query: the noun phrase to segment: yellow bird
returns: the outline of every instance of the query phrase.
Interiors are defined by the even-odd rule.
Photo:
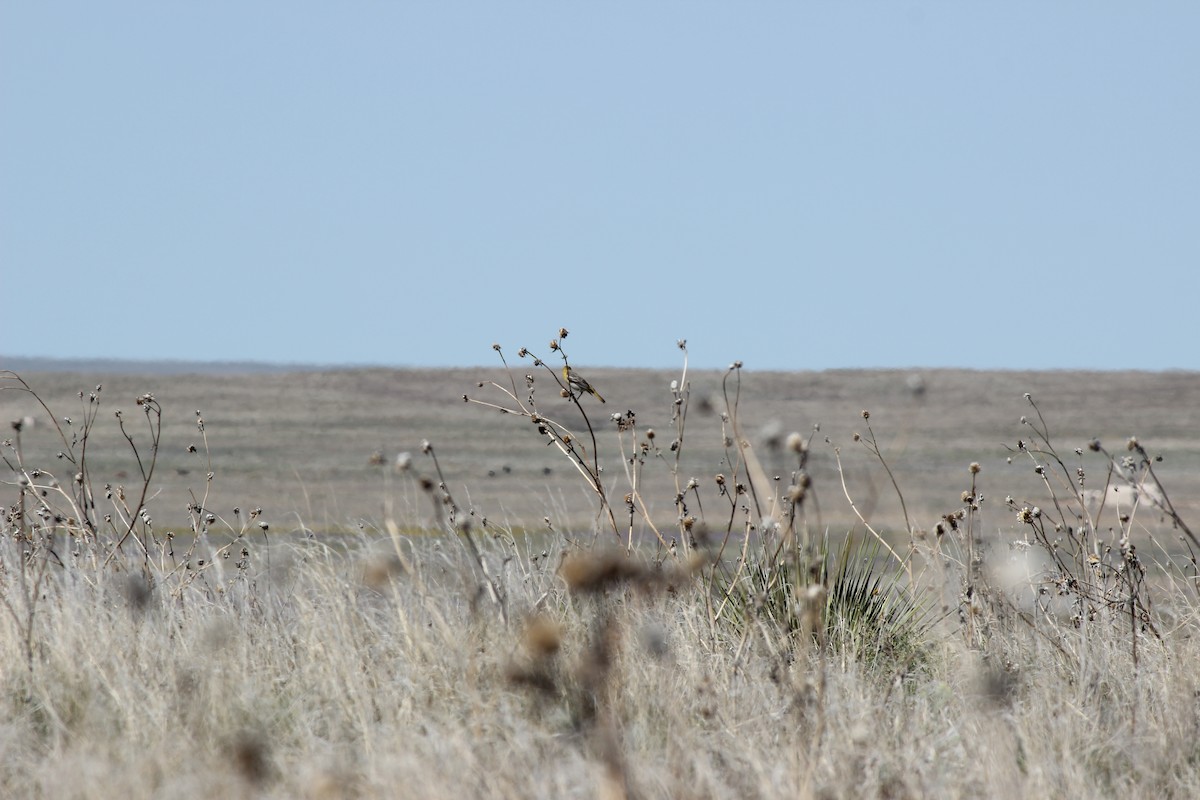
[[[601,403],[605,402],[604,398],[595,390],[589,382],[568,366],[564,365],[562,371],[563,378],[567,383],[573,392],[577,391],[581,395],[585,392],[595,396]]]

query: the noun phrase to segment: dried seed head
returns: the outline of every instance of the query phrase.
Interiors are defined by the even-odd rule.
[[[808,586],[804,593],[801,623],[806,636],[812,636],[821,637],[823,632],[823,619],[826,602],[826,589],[823,584],[816,583]]]
[[[549,658],[557,653],[561,647],[562,641],[562,631],[558,623],[544,615],[536,615],[528,621],[522,635],[523,644],[530,655],[537,659]]]
[[[977,474],[980,472],[981,468],[980,464],[977,462],[972,462],[969,466],[969,472],[972,474]]]
[[[264,785],[274,776],[274,766],[271,760],[271,751],[269,743],[264,736],[256,732],[241,731],[227,747],[237,774],[247,783],[253,785]]]
[[[613,553],[598,556],[574,554],[565,557],[559,573],[571,590],[583,592],[597,592],[623,581],[641,576],[642,570],[624,554]]]
[[[786,439],[786,446],[789,451],[798,454],[804,453],[807,447],[804,437],[798,432],[791,432]]]

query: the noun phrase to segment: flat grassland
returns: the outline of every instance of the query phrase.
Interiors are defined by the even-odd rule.
[[[187,527],[187,506],[206,491],[205,473],[214,472],[207,506],[225,516],[234,508],[262,508],[276,529],[331,531],[381,526],[390,515],[405,527],[436,524],[432,507],[412,482],[413,475],[431,473],[431,463],[419,451],[423,439],[434,444],[449,489],[459,504],[498,524],[536,531],[549,519],[556,529],[589,530],[597,519],[598,504],[579,475],[528,421],[463,401],[462,395],[502,404],[508,399],[480,380],[509,385],[507,372],[484,369],[354,370],[224,375],[203,374],[26,373],[26,377],[51,408],[79,423],[88,405],[77,396],[103,386],[90,459],[94,485],[138,486],[137,462],[112,421],[119,408],[145,456],[146,428],[134,402],[140,394],[151,392],[163,408],[163,429],[151,512],[159,527]],[[772,476],[786,477],[794,462],[782,447],[789,432],[812,435],[810,462],[815,500],[809,523],[842,531],[855,525],[836,470],[834,447],[840,448],[847,487],[863,515],[879,529],[904,529],[900,503],[883,467],[852,434],[867,432],[860,412],[868,409],[879,446],[902,491],[913,525],[927,529],[961,504],[960,495],[970,484],[967,465],[979,462],[984,524],[997,528],[1011,525],[1004,497],[1044,504],[1048,497],[1027,457],[1008,459],[1019,440],[1031,438],[1020,418],[1037,415],[1022,395],[1029,392],[1045,416],[1053,444],[1067,454],[1097,437],[1110,451],[1121,451],[1131,435],[1165,458],[1158,470],[1185,518],[1200,519],[1200,373],[903,371],[743,372],[739,405],[740,429]],[[610,414],[634,411],[639,433],[654,428],[661,457],[650,457],[640,474],[641,492],[656,525],[674,525],[676,481],[699,480],[702,500],[716,491],[715,475],[732,473],[723,437],[733,431],[719,419],[737,384],[723,373],[690,372],[691,395],[679,466],[674,464],[671,383],[680,372],[593,370],[588,377],[605,394],[605,405],[585,397],[609,491],[618,506],[630,487],[625,461],[633,453],[626,436],[624,454]],[[0,392],[0,420],[34,416],[40,422],[21,436],[27,459],[51,469],[62,442],[28,395]],[[538,412],[577,431],[585,431],[578,411],[559,395],[559,386],[542,370],[536,382]],[[406,477],[395,470],[395,458],[410,452],[416,470]],[[196,428],[197,410],[204,416],[210,459]],[[520,390],[531,365],[520,360],[514,373]],[[1104,475],[1090,475],[1090,488],[1102,489]]]
[[[6,424],[0,530],[0,796],[50,798],[645,798],[1200,797],[1200,601],[1194,547],[1200,505],[1200,373],[974,372],[970,370],[688,373],[686,403],[672,403],[679,371],[582,370],[608,401],[580,398],[596,436],[550,374],[518,360],[513,376],[499,369],[224,372],[22,371],[59,423],[9,374],[0,385],[0,419]],[[555,423],[601,472],[617,530],[570,459],[537,428]],[[482,405],[527,403],[526,372],[533,374],[538,422]],[[767,486],[790,501],[771,519],[752,508]],[[1087,490],[1117,486],[1102,506],[1076,493],[1081,473]],[[95,509],[80,509],[77,470],[97,501]],[[762,465],[762,481],[747,477],[746,451]],[[695,524],[680,524],[679,491]],[[682,435],[672,409],[687,408]],[[803,478],[796,431],[807,449]]]

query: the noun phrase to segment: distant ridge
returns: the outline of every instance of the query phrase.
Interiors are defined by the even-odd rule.
[[[370,365],[342,365],[290,363],[286,364],[246,361],[137,360],[129,359],[67,359],[0,355],[0,370],[9,370],[20,374],[35,373],[94,373],[144,375],[190,375],[278,374],[300,372],[366,369],[378,368]]]

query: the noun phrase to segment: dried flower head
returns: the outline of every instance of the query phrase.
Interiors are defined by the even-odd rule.
[[[547,616],[543,615],[538,615],[533,617],[527,622],[522,635],[523,644],[530,655],[537,659],[549,658],[557,653],[561,647],[562,641],[562,632],[559,624]]]
[[[572,554],[565,557],[560,570],[560,575],[571,590],[583,592],[598,592],[616,584],[643,576],[644,570],[627,555],[619,553],[591,555]]]

